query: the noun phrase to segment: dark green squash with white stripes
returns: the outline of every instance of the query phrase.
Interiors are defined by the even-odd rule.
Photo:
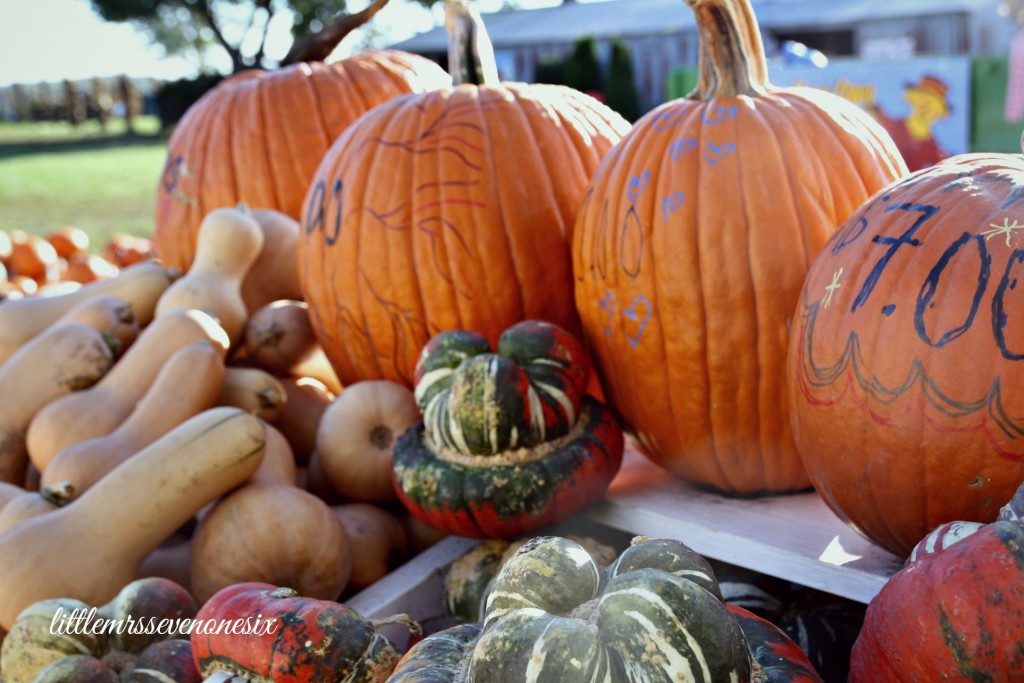
[[[391,683],[502,683],[506,681],[574,683],[625,683],[689,681],[695,683],[822,683],[799,648],[777,628],[743,610],[724,606],[710,564],[679,541],[640,538],[603,572],[583,548],[565,537],[539,537],[528,542],[503,566],[490,593],[483,624],[459,626],[430,636],[413,647],[396,667]]]
[[[415,396],[424,421],[406,432],[393,449],[393,477],[400,500],[419,520],[446,533],[479,538],[508,538],[561,522],[599,499],[620,467],[624,445],[621,427],[609,409],[585,393],[591,368],[584,347],[567,331],[550,323],[529,320],[517,324],[502,333],[495,353],[482,335],[461,329],[437,334],[425,347],[416,368]]]

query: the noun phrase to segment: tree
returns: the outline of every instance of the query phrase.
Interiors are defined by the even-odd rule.
[[[152,41],[163,46],[168,54],[194,55],[202,62],[202,55],[209,46],[215,45],[224,49],[230,57],[234,71],[265,66],[265,43],[269,26],[281,15],[292,18],[292,36],[302,36],[322,30],[331,20],[346,9],[346,0],[90,0],[93,9],[106,21],[131,23],[149,35]]]
[[[565,77],[565,84],[577,90],[592,95],[603,100],[601,69],[598,58],[596,40],[591,36],[586,36],[575,41],[573,49],[566,64]]]
[[[635,85],[631,56],[628,46],[618,39],[612,41],[608,72],[604,90],[605,94],[605,103],[629,121],[634,122],[639,118],[640,110],[638,94]]]

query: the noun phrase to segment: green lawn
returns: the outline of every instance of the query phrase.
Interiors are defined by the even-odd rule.
[[[111,234],[120,232],[141,235],[152,234],[156,189],[166,156],[166,140],[151,135],[129,138],[103,133],[95,122],[74,130],[67,123],[0,124],[0,229],[19,229],[42,235],[61,225],[73,224],[87,231],[98,249]]]

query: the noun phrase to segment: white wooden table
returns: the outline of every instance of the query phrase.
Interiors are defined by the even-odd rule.
[[[650,462],[629,445],[622,467],[603,500],[582,515],[586,522],[629,534],[678,538],[703,556],[736,565],[867,604],[904,560],[868,542],[843,524],[814,492],[744,499],[727,497],[691,486]],[[441,615],[444,574],[450,564],[479,541],[450,536],[345,602],[367,618],[380,618],[404,612],[417,621]],[[401,645],[408,636],[400,627],[388,626],[384,632]]]
[[[604,525],[637,534],[677,538],[702,555],[867,604],[891,576],[902,567],[904,560],[867,541],[840,521],[815,492],[750,498],[727,497],[689,485],[656,466],[628,445],[623,466],[604,499],[586,513],[587,518]]]

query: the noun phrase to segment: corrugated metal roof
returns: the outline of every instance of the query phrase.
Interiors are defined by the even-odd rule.
[[[601,38],[672,34],[695,30],[693,13],[682,0],[605,0],[600,2],[570,3],[554,7],[525,10],[507,10],[483,15],[492,43],[499,49],[530,45],[571,43],[585,34]],[[845,26],[865,20],[995,10],[999,0],[754,0],[753,4],[760,25],[763,29],[838,26]],[[442,52],[446,49],[447,39],[443,25],[391,46],[413,52]]]

